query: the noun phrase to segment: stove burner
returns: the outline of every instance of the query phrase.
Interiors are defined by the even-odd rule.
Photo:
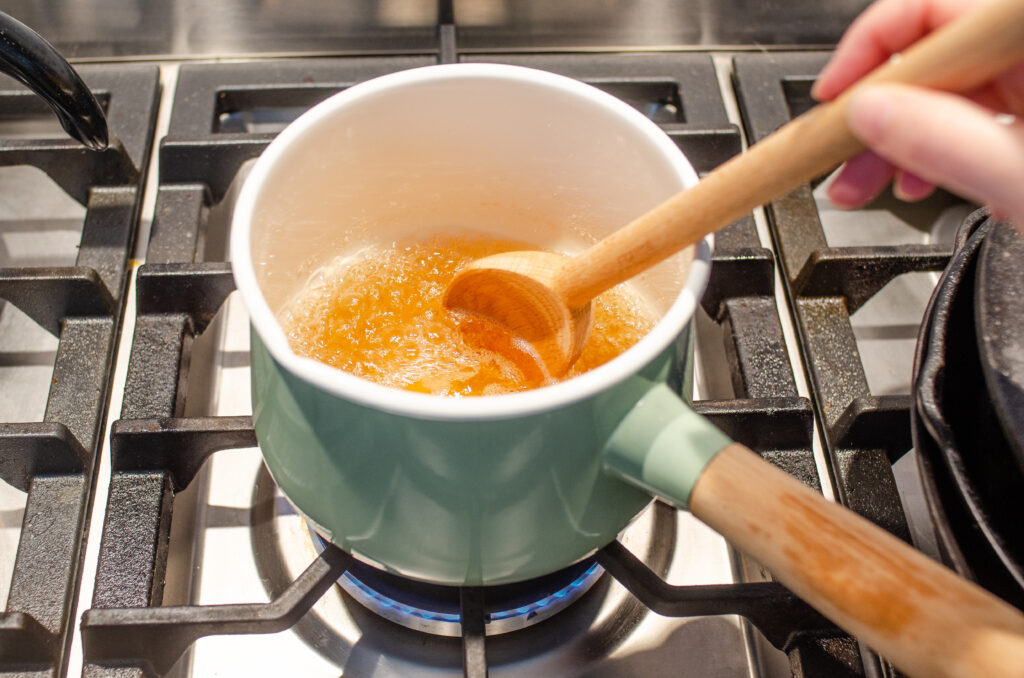
[[[340,587],[366,608],[391,621],[411,629],[444,636],[461,637],[461,623],[459,587],[430,584],[387,573],[357,560],[338,580]],[[560,571],[527,581],[484,588],[485,628],[486,635],[498,635],[528,627],[552,616],[566,608],[588,591],[605,571],[593,558],[588,558]],[[309,530],[318,553],[324,548],[325,541],[318,533]]]

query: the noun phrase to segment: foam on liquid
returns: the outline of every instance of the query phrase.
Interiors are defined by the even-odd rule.
[[[441,305],[444,291],[457,272],[471,261],[501,252],[536,248],[523,243],[483,237],[436,236],[428,241],[404,241],[368,249],[354,256],[339,258],[317,272],[279,316],[294,351],[383,385],[445,396],[491,395],[526,390],[560,381],[547,375],[526,346],[486,320],[448,311]],[[655,321],[638,296],[621,286],[599,295],[593,302],[594,326],[580,359],[563,379],[571,378],[605,363],[629,348],[653,327]],[[499,348],[495,351],[483,349],[480,345]]]

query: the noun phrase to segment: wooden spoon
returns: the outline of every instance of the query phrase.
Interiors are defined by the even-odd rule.
[[[983,84],[1024,57],[1024,1],[1002,0],[983,6],[917,42],[898,59],[888,61],[834,101],[814,107],[709,174],[693,187],[682,191],[573,258],[539,251],[510,252],[480,259],[461,271],[447,289],[443,302],[449,308],[487,317],[531,344],[552,376],[563,376],[580,355],[591,326],[590,301],[601,292],[632,277],[767,202],[827,172],[864,148],[846,125],[846,109],[852,92],[867,83],[903,83],[963,93]]]

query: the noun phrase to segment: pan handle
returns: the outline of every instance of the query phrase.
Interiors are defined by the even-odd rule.
[[[71,136],[92,150],[102,150],[108,147],[108,132],[106,119],[102,109],[96,99],[77,73],[59,53],[44,39],[30,28],[8,15],[0,12],[0,70],[17,79],[42,97],[52,107],[65,131]]]
[[[738,443],[732,442],[663,384],[650,388],[618,426],[605,449],[605,467],[632,483],[686,509],[769,569],[777,579],[843,629],[858,637],[909,675],[920,678],[1024,677],[1024,614],[978,586],[966,580],[850,510],[829,501]]]

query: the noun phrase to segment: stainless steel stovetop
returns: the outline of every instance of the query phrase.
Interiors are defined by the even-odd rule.
[[[579,601],[538,625],[487,639],[488,672],[495,676],[822,676],[809,645],[780,651],[753,625],[738,615],[667,617],[649,611],[607,574]],[[162,528],[167,548],[161,589],[151,604],[189,606],[268,602],[281,593],[318,555],[308,529],[269,479],[256,448],[242,447],[213,453],[190,484],[173,492],[173,514]],[[410,630],[369,612],[350,595],[334,585],[292,629],[269,635],[234,635],[199,638],[169,671],[174,676],[461,676],[460,640]],[[720,293],[735,306],[701,310],[696,320],[697,350],[694,397],[722,416],[730,404],[770,400],[755,375],[738,375],[736,365],[759,364],[744,353],[742,304],[766,302],[775,312],[779,337],[772,369],[788,373],[796,409],[814,417],[801,465],[778,457],[829,496],[848,494],[846,470],[837,480],[831,416],[825,423],[807,365],[785,270],[777,264],[758,295]],[[119,496],[111,463],[111,424],[132,417],[132,360],[140,360],[138,334],[150,311],[139,305],[138,266],[147,263],[170,194],[190,186],[163,163],[172,155],[153,144],[117,353],[81,565],[66,663],[28,669],[27,675],[123,675],[111,665],[87,659],[81,624],[84,612],[101,604],[110,585],[103,566],[112,503]],[[0,266],[73,266],[86,210],[36,168],[0,166]],[[669,584],[691,586],[765,581],[768,575],[688,514],[654,503],[619,539]],[[937,275],[924,270],[897,276],[849,318],[870,394],[880,396],[907,394],[917,325]],[[190,376],[174,417],[243,417],[250,414],[247,317],[232,294],[191,345],[185,372]],[[911,209],[887,198],[856,214],[834,210],[819,187],[811,194],[829,247],[887,246],[920,243],[946,246],[969,205],[944,195]],[[0,306],[0,421],[43,422],[59,341],[10,303]],[[188,98],[181,88],[189,69],[231,68],[200,53],[175,54],[186,21],[178,4],[170,3],[175,29],[152,44],[111,41],[115,54],[104,53],[96,40],[68,41],[71,51],[91,60],[139,60],[139,54],[172,53],[158,58],[160,96],[154,138],[180,141],[175,120],[186,117]],[[531,52],[555,39],[543,31],[528,38],[531,29],[565,20],[544,13],[539,4],[526,11],[503,3],[455,3],[476,18],[462,30],[469,58],[549,62]],[[608,35],[630,42],[651,39],[658,17],[674,19],[678,11],[648,2],[645,13],[616,34],[612,22],[576,23],[558,50],[588,49],[597,54],[571,54],[552,68],[572,68],[611,87],[592,64],[630,57],[609,53]],[[723,46],[709,50],[707,37],[684,44],[684,52],[702,49],[722,111],[721,129],[734,136],[735,150],[709,150],[703,172],[745,144],[747,128],[735,90],[735,52]],[[0,606],[13,599],[10,584],[27,511],[25,492],[0,481]],[[202,239],[194,262],[222,262],[231,202],[249,164],[243,163],[224,195],[204,204]],[[918,548],[934,554],[935,544],[909,454],[895,464],[894,473],[910,534]],[[258,102],[240,113],[222,113],[218,120],[227,134],[272,135],[307,104],[263,106]],[[759,211],[719,241],[726,254],[741,252],[719,267],[777,246],[766,213]],[[846,638],[832,657],[854,675],[885,675],[884,662]],[[37,117],[28,122],[0,122],[0,138],[57,138],[56,124]],[[737,30],[732,14],[703,6],[704,36]],[[632,61],[626,87],[613,91],[628,98],[646,83],[672,80],[662,71],[639,72]],[[687,152],[693,120],[670,111],[666,129]],[[413,16],[418,3],[381,3],[376,19],[404,11]],[[398,52],[430,52],[431,32],[397,48]],[[683,88],[652,114],[665,116],[666,106],[688,107],[690,93]],[[499,56],[485,54],[487,40],[500,38],[508,48]],[[261,16],[285,17],[273,3],[261,3]],[[221,56],[252,52],[233,43]],[[765,442],[766,457],[788,445]],[[140,2],[138,21],[156,9]],[[265,32],[253,45],[276,44]],[[35,7],[22,19],[40,18]],[[211,41],[209,31],[191,34]],[[397,50],[386,40],[380,51]],[[505,17],[489,26],[486,17]]]

